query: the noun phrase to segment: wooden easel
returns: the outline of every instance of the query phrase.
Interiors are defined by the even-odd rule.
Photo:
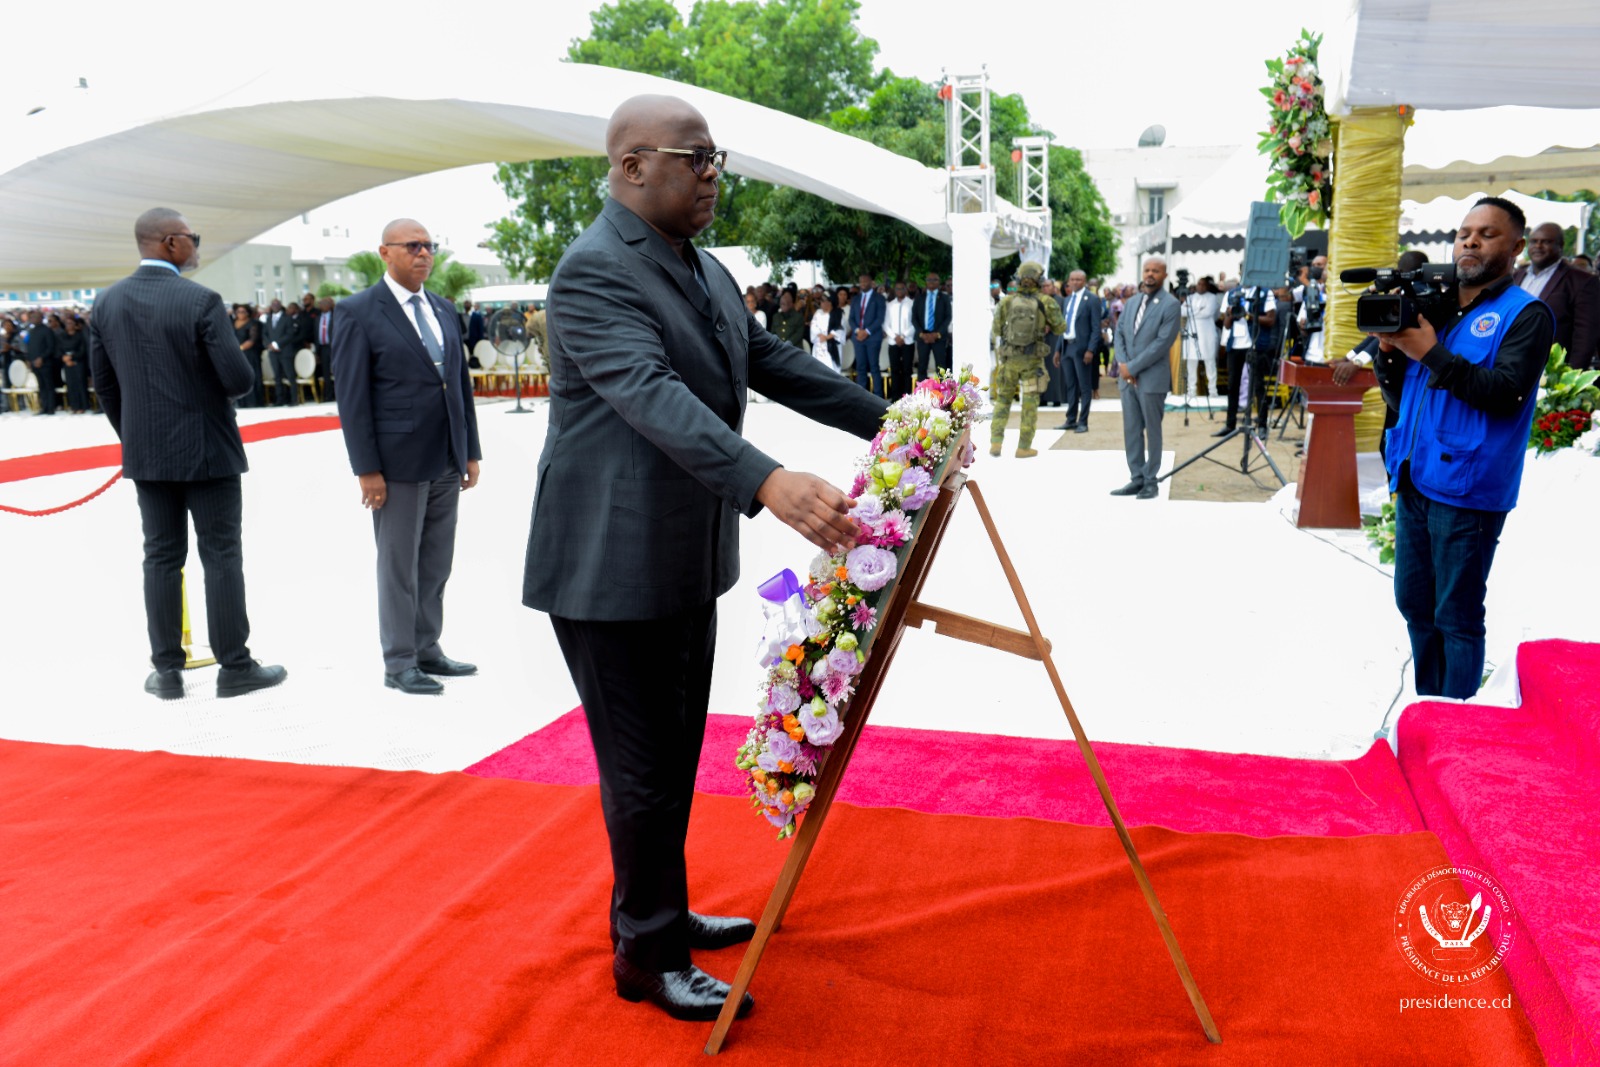
[[[1051,645],[1043,636],[979,488],[950,463],[936,499],[929,503],[927,514],[868,646],[869,655],[847,714],[844,731],[827,759],[817,783],[817,793],[803,816],[793,844],[705,1048],[707,1055],[719,1053],[734,1020],[738,1004],[752,981],[768,941],[781,924],[905,630],[932,623],[937,633],[1043,662],[1143,894],[1208,1040],[1220,1044],[1221,1038],[1184,957],[1121,816],[1101,768],[1070,701],[1050,654]],[[922,603],[919,598],[930,566],[963,490],[969,491],[1029,629],[1021,631]]]

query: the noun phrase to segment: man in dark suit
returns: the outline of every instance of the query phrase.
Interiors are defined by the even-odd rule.
[[[248,394],[255,381],[218,294],[179,275],[199,264],[199,238],[176,210],[155,208],[142,214],[134,227],[142,262],[136,272],[99,295],[91,321],[90,363],[101,406],[122,442],[123,473],[136,488],[144,535],[144,593],[153,668],[144,689],[166,700],[182,696],[181,570],[188,555],[188,524],[192,517],[204,572],[209,642],[221,666],[217,683],[218,696],[229,697],[278,684],[287,676],[284,667],[259,665],[249,654],[241,542],[242,501],[240,476],[248,467],[230,399]]]
[[[1087,433],[1090,406],[1099,378],[1099,353],[1105,346],[1100,324],[1104,316],[1103,303],[1087,284],[1086,272],[1075,270],[1069,275],[1068,292],[1063,307],[1067,330],[1055,359],[1062,370],[1066,397],[1066,420],[1058,429]]]
[[[477,484],[481,456],[471,382],[455,314],[448,302],[424,289],[437,247],[425,227],[412,219],[397,219],[385,227],[379,251],[387,272],[375,285],[341,302],[332,342],[341,427],[364,505],[372,510],[377,552],[379,630],[385,669],[384,686],[410,694],[439,694],[444,689],[434,676],[462,676],[476,673],[476,666],[446,657],[440,646],[444,590],[451,571],[460,493]]]
[[[53,331],[46,325],[42,310],[33,310],[28,315],[29,327],[25,343],[27,362],[34,372],[37,381],[41,415],[53,415],[57,405],[56,391],[60,385],[60,363],[57,340]]]
[[[471,301],[465,301],[466,335],[466,349],[470,356],[475,356],[477,343],[486,337],[485,317],[481,310],[475,307]]]
[[[1527,238],[1530,266],[1517,268],[1512,282],[1542,300],[1554,313],[1556,323],[1554,341],[1566,350],[1568,366],[1581,370],[1600,367],[1600,278],[1573,267],[1562,259],[1564,235],[1560,226],[1554,223],[1544,223],[1535,228]]]
[[[951,366],[949,331],[951,312],[949,296],[940,290],[940,276],[930,271],[925,277],[924,288],[913,303],[912,315],[913,325],[916,330],[916,373],[919,380],[928,377],[931,355],[934,368],[949,370]]]
[[[297,331],[293,314],[285,309],[281,301],[275,299],[271,302],[263,328],[264,340],[274,377],[275,405],[286,406],[299,403],[293,364],[293,356],[297,350],[294,346]]]
[[[332,327],[335,303],[331,297],[325,297],[318,301],[315,313],[313,335],[317,364],[315,375],[319,383],[320,396],[323,401],[332,401],[336,399],[334,382],[332,374]]]
[[[1131,481],[1111,495],[1134,496],[1143,501],[1158,496],[1158,474],[1163,452],[1162,423],[1167,395],[1171,386],[1170,351],[1178,336],[1180,304],[1164,287],[1167,271],[1165,261],[1154,256],[1143,263],[1140,295],[1129,301],[1117,323],[1114,342],[1115,365],[1122,408],[1125,448]]]
[[[701,916],[689,911],[684,843],[710,692],[717,599],[739,576],[739,519],[766,508],[817,546],[853,544],[857,529],[847,513],[852,501],[820,478],[787,470],[740,436],[749,389],[864,440],[877,432],[886,401],[854,386],[756,324],[728,270],[691,243],[714,219],[722,160],[701,113],[675,97],[645,96],[623,102],[606,131],[611,197],[598,218],[567,249],[551,281],[548,310],[550,419],[539,466],[522,596],[526,606],[548,612],[585,711],[601,774],[601,798],[615,873],[611,908],[616,992],[630,1001],[648,1000],[680,1019],[713,1019],[730,987],[691,965],[690,950],[723,947],[752,937],[750,920]]]
[[[856,383],[870,390],[874,395],[883,395],[883,378],[880,355],[884,339],[884,323],[887,305],[883,296],[877,291],[874,280],[870,274],[863,273],[859,279],[860,292],[852,299],[849,312],[850,334],[855,353]]]

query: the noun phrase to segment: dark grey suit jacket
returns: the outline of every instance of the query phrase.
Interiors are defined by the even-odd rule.
[[[1130,300],[1118,320],[1114,336],[1115,359],[1126,366],[1137,379],[1137,392],[1142,393],[1166,393],[1171,391],[1170,349],[1178,336],[1180,305],[1174,296],[1163,289],[1156,291],[1156,299],[1141,319],[1137,311],[1144,296],[1138,295]],[[1137,320],[1139,328],[1135,334],[1134,325]]]
[[[255,374],[240,347],[219,294],[160,266],[146,265],[102,293],[96,301],[90,325],[90,366],[101,405],[122,442],[124,476],[134,480],[197,481],[240,474],[248,469],[231,399],[252,392]]]
[[[599,217],[568,247],[550,283],[548,317],[550,407],[547,437],[540,462],[525,569],[523,604],[562,617],[587,620],[649,620],[708,603],[736,583],[739,571],[739,517],[759,512],[754,493],[779,463],[741,438],[748,388],[828,425],[868,438],[876,433],[887,404],[761,328],[745,309],[739,287],[716,259],[696,252],[706,288],[667,242],[631,211],[609,199]]]

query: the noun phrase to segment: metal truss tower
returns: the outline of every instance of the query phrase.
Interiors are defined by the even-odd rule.
[[[947,207],[948,213],[993,212],[995,207],[995,184],[990,155],[990,97],[986,65],[978,75],[946,75],[939,93],[946,106],[946,150],[949,182]]]

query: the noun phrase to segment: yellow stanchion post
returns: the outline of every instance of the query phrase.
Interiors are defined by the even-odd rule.
[[[1361,267],[1394,266],[1397,256],[1405,130],[1411,124],[1411,109],[1403,108],[1356,108],[1347,116],[1329,116],[1334,125],[1334,186],[1332,223],[1329,235],[1329,294],[1325,325],[1328,358],[1341,357],[1364,338],[1355,325],[1355,305],[1359,290],[1348,291],[1336,281],[1339,270]],[[1383,424],[1383,400],[1375,388],[1364,396],[1362,412],[1355,418],[1356,451],[1376,451]]]
[[[185,654],[184,669],[188,670],[215,664],[217,661],[208,647],[195,645],[192,638],[191,621],[187,597],[186,571],[181,571],[182,636],[182,644]]]

